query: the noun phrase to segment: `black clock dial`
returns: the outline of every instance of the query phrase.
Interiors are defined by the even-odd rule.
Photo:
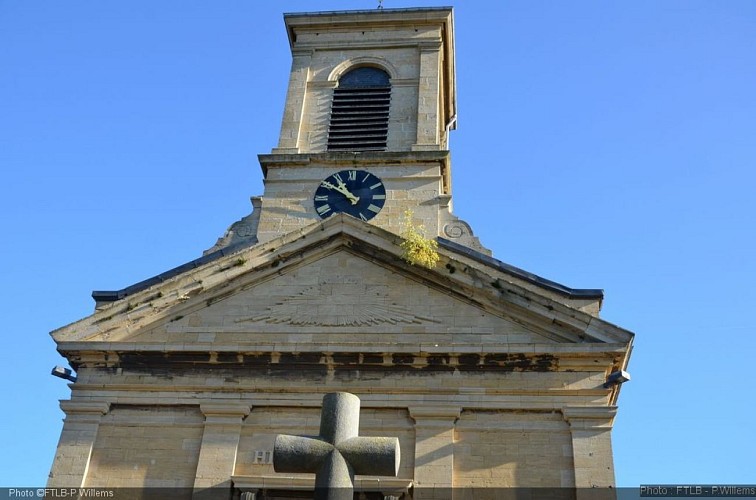
[[[367,222],[380,212],[386,200],[386,191],[381,179],[370,173],[362,170],[344,170],[330,176],[321,182],[314,195],[314,207],[319,216],[324,219],[336,213],[343,212]]]

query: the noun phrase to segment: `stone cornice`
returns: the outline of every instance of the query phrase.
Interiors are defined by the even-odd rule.
[[[430,424],[446,422],[452,424],[463,411],[471,410],[531,412],[561,412],[566,401],[572,401],[576,404],[588,404],[602,399],[602,392],[589,390],[575,391],[546,390],[500,391],[478,396],[470,396],[454,390],[435,390],[431,393],[424,388],[397,388],[380,392],[371,389],[366,392],[355,391],[362,400],[362,409],[408,409],[413,420]],[[299,389],[286,387],[274,387],[262,389],[253,386],[247,387],[184,385],[154,386],[117,384],[108,387],[108,396],[118,403],[119,407],[138,406],[197,407],[197,397],[209,398],[222,396],[248,402],[251,408],[280,407],[291,407],[320,408],[322,401],[322,393],[342,391],[343,386],[325,384],[314,391],[312,387]],[[202,423],[190,424],[199,426],[210,424],[237,425],[242,423],[242,412],[230,414],[212,414]],[[609,422],[605,419],[578,419],[566,420],[574,428],[606,428]],[[68,415],[83,420],[99,421],[103,414],[99,412]],[[80,388],[80,394],[102,392],[102,385]],[[495,428],[521,429],[522,425],[503,422]],[[124,420],[119,416],[122,421],[139,422],[138,418]],[[164,426],[162,422],[143,425]],[[542,428],[542,424],[535,422],[532,426]],[[417,403],[422,399],[428,401],[425,405]],[[281,429],[289,429],[289,425],[281,424]]]
[[[348,342],[331,341],[325,342],[312,341],[306,342],[288,341],[279,339],[269,342],[259,340],[261,333],[255,332],[258,340],[242,343],[225,344],[221,342],[205,343],[200,342],[188,343],[157,342],[153,343],[85,341],[62,341],[58,343],[58,350],[68,352],[108,353],[129,352],[162,353],[177,352],[194,353],[206,353],[211,363],[212,352],[241,353],[289,352],[354,353],[366,352],[377,353],[443,354],[458,355],[469,353],[485,354],[490,353],[501,353],[522,354],[533,356],[552,354],[564,357],[576,357],[596,355],[612,355],[624,353],[626,345],[619,343],[584,343],[580,344],[564,343],[540,343],[516,344],[491,342],[474,344],[462,343],[457,344],[453,343],[440,344],[436,341],[423,342],[419,340],[382,342],[378,339],[372,338],[363,342],[356,341]],[[273,336],[281,335],[281,332],[272,332]]]
[[[431,151],[374,152],[346,152],[300,153],[295,154],[287,153],[258,154],[258,159],[265,177],[270,167],[303,167],[311,165],[335,165],[364,166],[416,164],[424,162],[431,163],[441,163],[442,172],[447,172],[449,167],[450,155],[449,150],[435,150]]]
[[[534,345],[520,345],[502,344],[486,346],[423,344],[391,342],[383,343],[341,344],[291,343],[235,345],[226,347],[207,344],[127,344],[86,342],[82,343],[61,343],[58,348],[75,368],[88,367],[105,367],[138,368],[142,366],[164,366],[173,368],[206,366],[229,369],[242,366],[247,369],[284,370],[296,369],[357,370],[390,373],[434,372],[439,373],[497,373],[592,372],[601,374],[602,378],[622,359],[624,352],[622,346],[608,346],[604,344],[543,345],[541,349],[534,349]],[[76,386],[82,386],[87,380],[80,380]]]
[[[482,264],[467,264],[461,255],[447,249],[440,249],[441,263],[436,270],[431,271],[411,266],[401,258],[401,236],[340,214],[320,223],[316,223],[269,242],[238,250],[215,261],[190,270],[100,309],[93,315],[52,333],[59,350],[77,363],[101,361],[99,353],[108,352],[107,365],[114,366],[122,352],[208,352],[207,362],[213,362],[212,353],[309,352],[352,352],[411,353],[421,355],[476,353],[522,353],[528,356],[548,355],[563,357],[569,354],[579,355],[627,356],[632,334],[592,316],[511,282],[498,279],[497,271]],[[451,343],[448,338],[440,342],[424,341],[434,336],[406,335],[407,342],[391,340],[382,346],[373,335],[380,332],[369,326],[359,326],[360,330],[341,329],[352,342],[342,342],[324,326],[276,325],[267,332],[276,334],[277,338],[269,337],[254,324],[233,324],[214,329],[212,342],[193,341],[185,343],[130,343],[127,339],[144,327],[164,323],[169,331],[176,333],[194,328],[184,325],[170,326],[173,320],[193,313],[239,291],[283,272],[290,266],[303,266],[336,251],[347,251],[488,312],[519,324],[527,331],[552,341],[541,346],[530,344]],[[224,342],[223,335],[226,331],[234,333],[250,333],[250,342]],[[317,340],[317,333],[326,333],[331,341],[322,343]],[[364,342],[354,342],[360,332],[371,337]],[[438,334],[455,335],[453,329],[438,329]],[[309,340],[296,341],[297,333],[307,333]],[[388,332],[393,325],[379,325]]]

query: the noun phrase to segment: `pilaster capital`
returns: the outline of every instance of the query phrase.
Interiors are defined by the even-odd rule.
[[[409,414],[415,421],[417,425],[445,425],[450,426],[454,424],[461,414],[462,408],[458,406],[434,405],[424,406],[412,406],[408,407]]]
[[[584,430],[595,429],[602,429],[611,428],[618,409],[617,406],[610,406],[592,407],[563,407],[562,412],[564,419],[569,423],[571,428]]]
[[[303,58],[311,58],[314,52],[312,48],[292,48],[291,51],[292,57],[300,59]]]
[[[101,416],[108,413],[110,406],[110,402],[94,401],[83,401],[61,400],[60,405],[61,410],[68,416],[74,415]]]
[[[443,44],[440,40],[436,41],[424,41],[419,43],[418,46],[422,53],[433,52],[437,52],[441,50]]]
[[[205,417],[205,422],[209,424],[240,424],[243,419],[251,412],[252,405],[240,403],[207,402],[200,404],[200,409]]]

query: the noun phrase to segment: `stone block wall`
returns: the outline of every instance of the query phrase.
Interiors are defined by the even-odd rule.
[[[94,444],[84,485],[88,487],[156,487],[191,488],[194,484],[203,429],[203,417],[198,407],[144,406],[114,406],[102,417]]]
[[[298,133],[297,149],[299,153],[317,153],[326,151],[327,138],[333,92],[339,77],[353,67],[368,65],[379,67],[393,74],[391,81],[391,97],[387,151],[410,151],[416,142],[417,136],[419,73],[419,49],[402,47],[394,49],[317,50],[310,56],[307,81],[301,119],[298,125]],[[293,135],[288,131],[281,131],[287,135]]]
[[[441,167],[438,162],[390,163],[367,165],[350,165],[346,163],[320,163],[315,159],[310,163],[294,168],[290,166],[268,166],[264,193],[262,200],[257,236],[260,242],[268,241],[281,235],[321,221],[315,210],[313,198],[316,190],[321,182],[331,175],[342,170],[366,170],[381,179],[386,189],[386,201],[381,211],[369,222],[398,234],[402,232],[402,221],[406,210],[412,210],[414,223],[424,225],[430,238],[439,235],[440,214],[442,210],[440,196],[444,191]]]
[[[423,403],[420,396],[417,403],[404,408],[382,404],[363,407],[360,420],[360,435],[398,437],[401,445],[401,464],[398,478],[411,481],[419,488],[473,488],[494,491],[498,488],[521,487],[575,487],[577,479],[583,487],[586,473],[597,486],[613,485],[613,474],[599,471],[612,461],[607,429],[573,429],[561,411],[467,408]],[[199,406],[113,405],[101,420],[82,484],[88,487],[161,487],[191,488],[201,483],[200,471],[207,468],[228,471],[204,483],[204,487],[232,487],[231,477],[275,478],[272,462],[273,443],[277,434],[318,435],[321,410],[316,406],[254,406],[240,426],[228,425],[219,433],[216,423],[205,417]],[[232,445],[230,452],[206,456],[222,433]],[[306,481],[309,475],[294,474]]]
[[[571,439],[569,427],[560,412],[506,411],[464,410],[455,426],[454,461],[454,482],[456,486],[483,488],[531,487],[573,487],[575,483]]]
[[[376,24],[367,17],[356,15],[346,21],[340,19],[341,29],[325,28],[320,18],[314,18],[311,26],[295,24],[292,48],[293,61],[278,146],[273,153],[308,153],[325,151],[332,95],[340,77],[352,68],[367,65],[381,68],[390,75],[392,88],[387,151],[438,150],[446,147],[448,130],[445,121],[447,98],[442,97],[445,92],[443,46],[449,40],[444,40],[444,23],[447,12],[439,11],[437,20],[429,24],[427,19],[419,19],[414,22],[397,18],[393,26]]]

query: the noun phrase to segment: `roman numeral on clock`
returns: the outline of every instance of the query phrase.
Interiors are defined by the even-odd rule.
[[[321,215],[323,215],[331,211],[331,207],[327,204],[325,204],[316,207],[316,211]]]

